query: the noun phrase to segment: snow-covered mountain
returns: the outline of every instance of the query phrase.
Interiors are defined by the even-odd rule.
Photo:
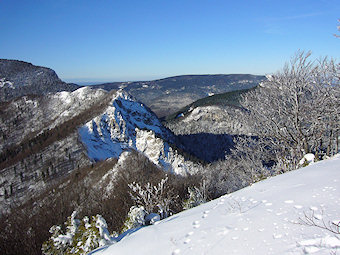
[[[270,178],[238,191],[224,196],[197,207],[172,216],[161,221],[157,224],[132,231],[120,241],[110,246],[102,247],[90,254],[99,255],[126,254],[256,254],[335,254],[340,248],[340,216],[339,212],[340,196],[340,155],[330,159],[315,163],[307,167]],[[325,228],[330,229],[337,233],[333,233]]]
[[[99,115],[89,121],[79,129],[81,140],[87,149],[87,155],[93,160],[102,160],[113,157],[118,158],[121,153],[125,150],[133,149],[143,153],[154,163],[161,166],[166,170],[175,172],[175,173],[184,175],[189,172],[189,164],[192,169],[192,164],[185,161],[184,157],[177,152],[170,144],[174,144],[176,138],[169,130],[165,128],[154,113],[149,110],[146,106],[136,100],[125,92],[119,90],[113,97],[107,108]]]
[[[195,171],[194,164],[179,153],[174,146],[176,139],[172,132],[164,127],[155,114],[145,106],[126,93],[120,90],[108,92],[100,89],[92,89],[88,87],[83,87],[71,92],[60,92],[43,96],[25,96],[0,106],[0,210],[10,206],[15,201],[19,203],[23,202],[48,186],[50,182],[57,178],[63,177],[75,170],[99,160],[103,160],[111,157],[116,158],[125,150],[136,150],[146,155],[152,162],[166,170],[183,175]]]
[[[243,89],[251,88],[256,86],[265,78],[264,76],[245,74],[218,74],[216,75],[183,75],[156,80],[148,81],[124,82],[107,83],[103,84],[93,85],[93,87],[100,88],[107,90],[122,88],[140,101],[147,105],[160,117],[167,116],[170,114],[174,113],[183,107],[199,99],[216,94]]]

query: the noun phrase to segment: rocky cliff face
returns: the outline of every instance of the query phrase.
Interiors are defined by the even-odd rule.
[[[169,144],[174,144],[176,139],[174,135],[167,129],[163,126],[155,114],[142,104],[123,91],[118,91],[113,98],[104,112],[94,118],[79,129],[81,140],[86,147],[90,159],[97,160],[101,160],[112,157],[118,158],[123,151],[133,149],[143,153],[153,162],[169,171],[184,175],[189,173],[189,166],[193,164],[185,159]]]
[[[60,80],[56,73],[51,69],[44,67],[36,66],[26,62],[15,60],[0,59],[0,101],[7,101],[20,96],[27,95],[41,95],[46,94],[50,92],[67,91],[73,91],[80,87],[73,84],[68,84]]]

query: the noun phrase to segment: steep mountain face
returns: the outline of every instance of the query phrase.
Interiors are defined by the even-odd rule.
[[[141,152],[149,158],[152,162],[168,171],[183,175],[194,172],[195,168],[194,164],[179,153],[172,144],[176,143],[176,137],[166,128],[162,124],[154,113],[125,92],[115,91],[94,90],[88,87],[84,87],[72,92],[60,92],[53,95],[34,97],[26,96],[1,105],[0,112],[0,138],[1,142],[0,153],[0,194],[1,210],[8,208],[14,202],[19,204],[42,191],[55,180],[62,177],[83,166],[89,165],[96,161],[113,157],[117,159],[124,150],[136,150]]]
[[[192,168],[192,162],[186,162],[185,158],[169,145],[175,143],[176,137],[167,129],[162,125],[157,116],[141,103],[137,101],[123,91],[118,91],[104,112],[85,124],[79,130],[80,137],[88,152],[88,156],[94,160],[101,160],[112,157],[118,158],[123,151],[133,149],[142,152],[154,163],[169,171],[184,175],[189,173],[189,164]]]
[[[17,99],[9,103],[3,103],[0,107],[0,115],[1,119],[0,124],[0,152],[9,147],[18,144],[25,139],[32,138],[45,130],[52,129],[61,124],[85,111],[89,110],[91,106],[97,104],[106,97],[107,92],[100,90],[93,90],[84,87],[72,92],[58,92],[58,93],[45,96],[25,96]]]
[[[55,72],[51,69],[44,67],[36,66],[26,62],[15,60],[0,59],[0,101],[7,101],[12,99],[18,97],[25,95],[41,95],[46,94],[50,92],[67,91],[73,91],[80,87],[74,84],[68,84],[60,80]]]
[[[229,75],[187,75],[172,77],[151,81],[129,82],[117,83],[119,82],[98,85],[94,85],[94,87],[98,87],[106,90],[122,88],[137,99],[147,105],[160,117],[168,115],[177,111],[181,108],[199,99],[216,94],[232,91],[251,88],[259,84],[266,77],[257,75],[243,74],[231,74]]]
[[[103,109],[111,95],[103,90],[93,90],[89,88],[81,88],[73,92],[60,92],[53,95],[34,97],[25,96],[8,103],[3,103],[0,110],[0,191],[1,209],[8,208],[14,201],[19,204],[51,184],[54,180],[66,175],[75,169],[91,164],[84,147],[78,137],[78,126],[89,120]]]

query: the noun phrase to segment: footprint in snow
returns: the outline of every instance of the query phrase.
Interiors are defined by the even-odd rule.
[[[199,228],[200,226],[199,221],[194,221],[193,224],[194,229],[195,228]]]
[[[294,208],[299,209],[303,208],[303,206],[299,205],[295,205]]]
[[[278,239],[282,238],[282,234],[274,234],[273,237],[274,239]]]
[[[184,244],[186,244],[190,243],[191,239],[189,238],[187,238],[184,242]]]
[[[284,203],[289,204],[291,204],[295,202],[292,200],[287,200],[285,201],[284,202]]]
[[[175,249],[172,253],[172,255],[175,255],[180,254],[180,249]]]
[[[315,211],[319,210],[318,209],[317,207],[313,206],[312,207],[311,205],[310,210]]]
[[[194,234],[194,232],[190,231],[192,232],[187,233],[186,236],[187,237],[188,237]]]
[[[271,206],[273,204],[271,203],[266,203],[265,206]]]
[[[202,218],[204,218],[208,217],[208,214],[203,214]]]

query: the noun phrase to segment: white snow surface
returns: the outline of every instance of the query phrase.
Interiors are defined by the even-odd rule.
[[[125,236],[121,241],[93,252],[96,255],[125,254],[262,254],[334,254],[335,250],[340,248],[340,236],[323,229],[302,224],[297,224],[306,216],[312,216],[315,211],[320,215],[313,220],[318,224],[322,224],[322,220],[327,224],[340,219],[340,155],[330,159],[256,183],[251,186],[175,215],[158,222],[154,225],[141,228]]]

